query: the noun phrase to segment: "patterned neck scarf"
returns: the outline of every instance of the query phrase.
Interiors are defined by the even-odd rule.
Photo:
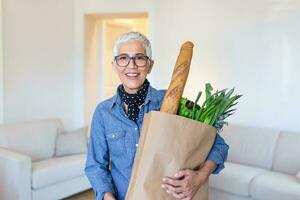
[[[123,85],[121,85],[118,89],[119,93],[122,103],[125,103],[127,106],[128,104],[128,110],[127,115],[129,119],[135,122],[137,121],[139,112],[139,106],[143,104],[145,100],[148,90],[150,84],[148,80],[146,79],[143,84],[141,89],[139,90],[134,94],[130,94],[126,92]]]

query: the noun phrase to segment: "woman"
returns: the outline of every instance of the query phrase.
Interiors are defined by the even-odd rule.
[[[95,199],[100,200],[124,200],[129,182],[135,154],[139,139],[144,113],[154,110],[159,110],[165,91],[152,88],[146,77],[151,72],[154,62],[152,59],[150,42],[145,36],[137,32],[129,32],[120,36],[115,43],[113,51],[114,59],[112,64],[122,84],[118,87],[115,95],[111,98],[100,103],[97,107],[94,114],[92,122],[90,139],[85,171],[95,193]],[[162,177],[162,187],[171,195],[177,198],[186,200],[191,199],[200,186],[206,181],[211,173],[219,173],[224,167],[224,161],[226,160],[228,148],[221,136],[217,135],[213,146],[204,165],[198,171],[190,170],[183,170],[178,172],[172,177]]]

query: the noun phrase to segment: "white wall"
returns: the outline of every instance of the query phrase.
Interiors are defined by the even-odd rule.
[[[238,110],[229,122],[265,127],[299,131],[300,127],[298,112],[300,106],[299,79],[300,71],[299,67],[300,61],[299,53],[300,47],[300,26],[298,26],[300,9],[300,1],[286,0],[232,0],[222,1],[200,0],[190,0],[182,1],[178,0],[140,1],[129,0],[120,2],[97,0],[77,0],[75,4],[75,36],[77,53],[80,49],[80,32],[82,24],[80,17],[86,13],[112,13],[144,11],[149,14],[149,37],[152,42],[155,65],[150,80],[155,87],[162,88],[167,88],[180,46],[186,40],[191,40],[195,44],[193,60],[189,77],[184,94],[188,97],[194,99],[199,90],[203,90],[205,82],[210,82],[215,88],[220,89],[227,87],[236,87],[236,91],[244,95],[238,106]],[[80,69],[80,62],[76,62],[78,69]],[[168,79],[164,74],[169,74]]]
[[[4,56],[5,66],[4,75],[5,79],[4,88],[4,108],[5,122],[21,121],[51,117],[58,117],[62,119],[67,127],[77,126],[74,122],[74,100],[73,91],[74,87],[73,54],[73,0],[45,0],[41,1],[31,0],[24,1],[16,0],[3,0],[4,26]]]
[[[68,126],[77,126],[84,123],[84,15],[88,14],[127,13],[147,12],[149,16],[149,37],[152,42],[155,64],[150,80],[154,86],[165,89],[168,85],[171,77],[167,78],[165,74],[171,75],[180,45],[184,40],[192,40],[195,44],[194,55],[189,79],[186,86],[185,95],[193,99],[199,90],[203,88],[205,82],[210,82],[217,88],[236,87],[237,92],[244,94],[236,113],[229,122],[299,131],[300,126],[298,114],[300,98],[298,77],[300,73],[299,69],[300,59],[298,55],[300,51],[300,32],[298,24],[300,9],[299,1],[285,0],[229,0],[225,1],[197,0],[163,0],[159,1],[137,0],[116,1],[96,0],[74,0],[74,14],[72,0],[59,1],[55,0],[33,1],[4,0],[4,37],[5,57],[4,108],[5,122],[53,116],[61,117]],[[74,52],[74,66],[72,66],[72,52]]]
[[[3,49],[2,34],[3,30],[2,25],[2,14],[3,16],[2,7],[2,0],[0,0],[0,125],[3,121],[3,95],[4,89],[3,84],[4,80],[3,73]]]
[[[299,116],[300,106],[300,82],[299,78],[300,72],[300,37],[300,28],[299,24],[300,18],[300,1],[284,0],[245,0],[241,1],[237,0],[218,1],[204,0],[165,0],[155,4],[154,11],[152,32],[150,31],[153,44],[154,57],[156,61],[152,76],[156,78],[152,82],[158,87],[165,87],[169,84],[170,78],[165,78],[165,74],[171,75],[181,43],[186,40],[191,40],[195,44],[193,60],[189,77],[184,95],[194,99],[199,89],[203,90],[205,82],[209,82],[218,89],[235,86],[237,92],[244,95],[238,106],[238,110],[229,122],[290,130],[300,131],[300,120]]]

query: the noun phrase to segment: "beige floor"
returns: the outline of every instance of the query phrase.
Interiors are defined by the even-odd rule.
[[[64,199],[65,200],[94,200],[94,194],[92,190],[88,190],[77,194]]]

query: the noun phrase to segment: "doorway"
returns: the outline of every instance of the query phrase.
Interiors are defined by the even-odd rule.
[[[116,14],[110,15],[90,14],[85,16],[84,21],[84,36],[85,50],[84,54],[85,92],[85,123],[90,124],[93,113],[98,103],[108,98],[112,97],[115,93],[116,89],[120,82],[111,64],[113,55],[112,51],[115,40],[123,33],[130,31],[139,31],[148,37],[148,18],[146,13],[141,13],[139,14]]]

